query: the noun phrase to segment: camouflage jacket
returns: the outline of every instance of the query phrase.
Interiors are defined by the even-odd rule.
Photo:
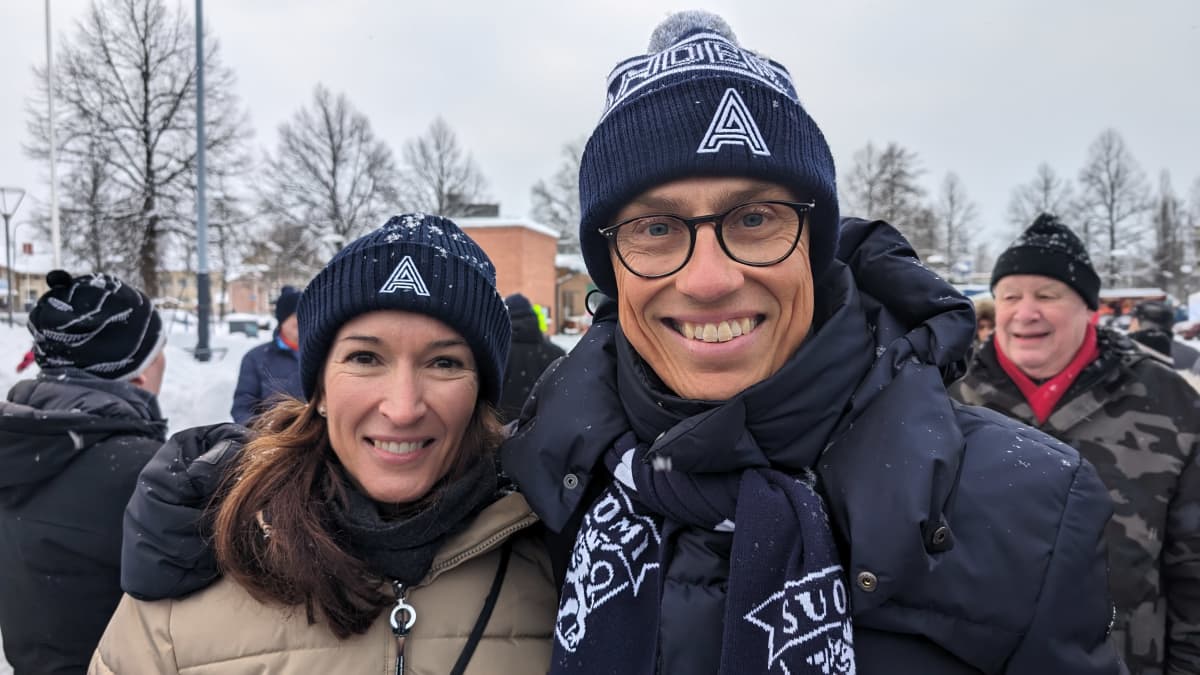
[[[1081,373],[1045,423],[1039,426],[1028,403],[999,365],[991,339],[978,350],[965,377],[951,386],[951,394],[964,403],[988,407],[1033,426],[1077,448],[1095,466],[1109,490],[1116,510],[1108,526],[1110,583],[1117,614],[1112,636],[1133,675],[1200,674],[1200,459],[1196,456],[1200,429],[1200,396],[1179,374],[1138,348],[1124,335],[1102,329],[1099,334],[1101,356]]]

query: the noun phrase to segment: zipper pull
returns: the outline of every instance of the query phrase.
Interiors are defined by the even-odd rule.
[[[390,624],[397,643],[396,675],[404,675],[404,650],[406,638],[416,620],[416,612],[414,607],[408,603],[405,598],[407,590],[400,581],[393,581],[393,587],[396,597],[396,604],[393,608],[390,615]]]

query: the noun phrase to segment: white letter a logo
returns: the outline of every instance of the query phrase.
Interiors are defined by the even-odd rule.
[[[734,88],[728,88],[723,96],[707,131],[698,148],[696,153],[718,153],[722,145],[746,145],[754,155],[771,156],[756,123],[739,93]]]
[[[411,257],[406,255],[395,268],[383,286],[379,289],[379,293],[393,293],[400,289],[410,290],[421,296],[429,296],[430,294],[422,277],[416,267]]]

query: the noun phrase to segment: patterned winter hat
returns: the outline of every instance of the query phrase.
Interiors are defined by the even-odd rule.
[[[647,189],[677,179],[701,176],[749,177],[779,183],[794,192],[796,198],[816,202],[805,226],[809,231],[809,256],[814,279],[820,279],[834,255],[839,219],[833,157],[821,131],[802,107],[788,71],[781,65],[740,47],[731,29],[721,17],[697,10],[673,14],[654,31],[647,53],[623,61],[609,74],[607,99],[601,119],[587,143],[581,162],[579,181],[581,209],[580,243],[589,273],[600,291],[614,298],[617,292],[607,240],[599,233],[625,204]]]
[[[36,362],[41,369],[74,367],[103,378],[125,380],[132,378],[147,367],[163,348],[166,336],[160,316],[146,295],[115,277],[104,274],[90,274],[74,277],[62,270],[53,270],[45,278],[50,289],[37,301],[28,318],[28,328],[33,337]]]
[[[495,284],[495,268],[484,251],[451,221],[442,217],[420,214],[393,215],[383,226],[344,247],[307,286],[300,299],[298,310],[302,386],[306,397],[312,400],[320,373],[334,337],[342,325],[356,316],[378,310],[399,310],[425,314],[442,321],[460,333],[470,345],[480,371],[482,396],[492,404],[498,401],[511,339],[511,325],[507,310]]]
[[[1066,284],[1078,293],[1092,311],[1099,308],[1099,294],[1101,283],[1083,243],[1073,231],[1063,224],[1052,214],[1043,213],[998,258],[991,277],[991,286],[993,290],[1001,278],[1011,275],[1037,275],[1053,278]]]

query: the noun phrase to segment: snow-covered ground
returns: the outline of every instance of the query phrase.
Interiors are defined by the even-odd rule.
[[[197,341],[195,318],[189,315],[186,326],[182,312],[177,316],[168,310],[163,314],[168,330],[168,339],[165,350],[167,364],[159,400],[164,415],[168,420],[170,433],[191,427],[230,420],[230,409],[241,360],[246,351],[264,341],[271,334],[264,332],[257,338],[251,338],[239,333],[230,334],[225,326],[215,326],[209,342],[214,354],[210,361],[202,363],[195,360],[191,352]],[[23,316],[19,316],[17,325],[11,327],[0,318],[0,394],[5,394],[18,380],[37,376],[37,366],[33,365],[19,375],[15,367],[32,344]],[[568,351],[579,341],[579,335],[554,336],[554,341]],[[12,675],[13,671],[0,653],[0,675]]]

